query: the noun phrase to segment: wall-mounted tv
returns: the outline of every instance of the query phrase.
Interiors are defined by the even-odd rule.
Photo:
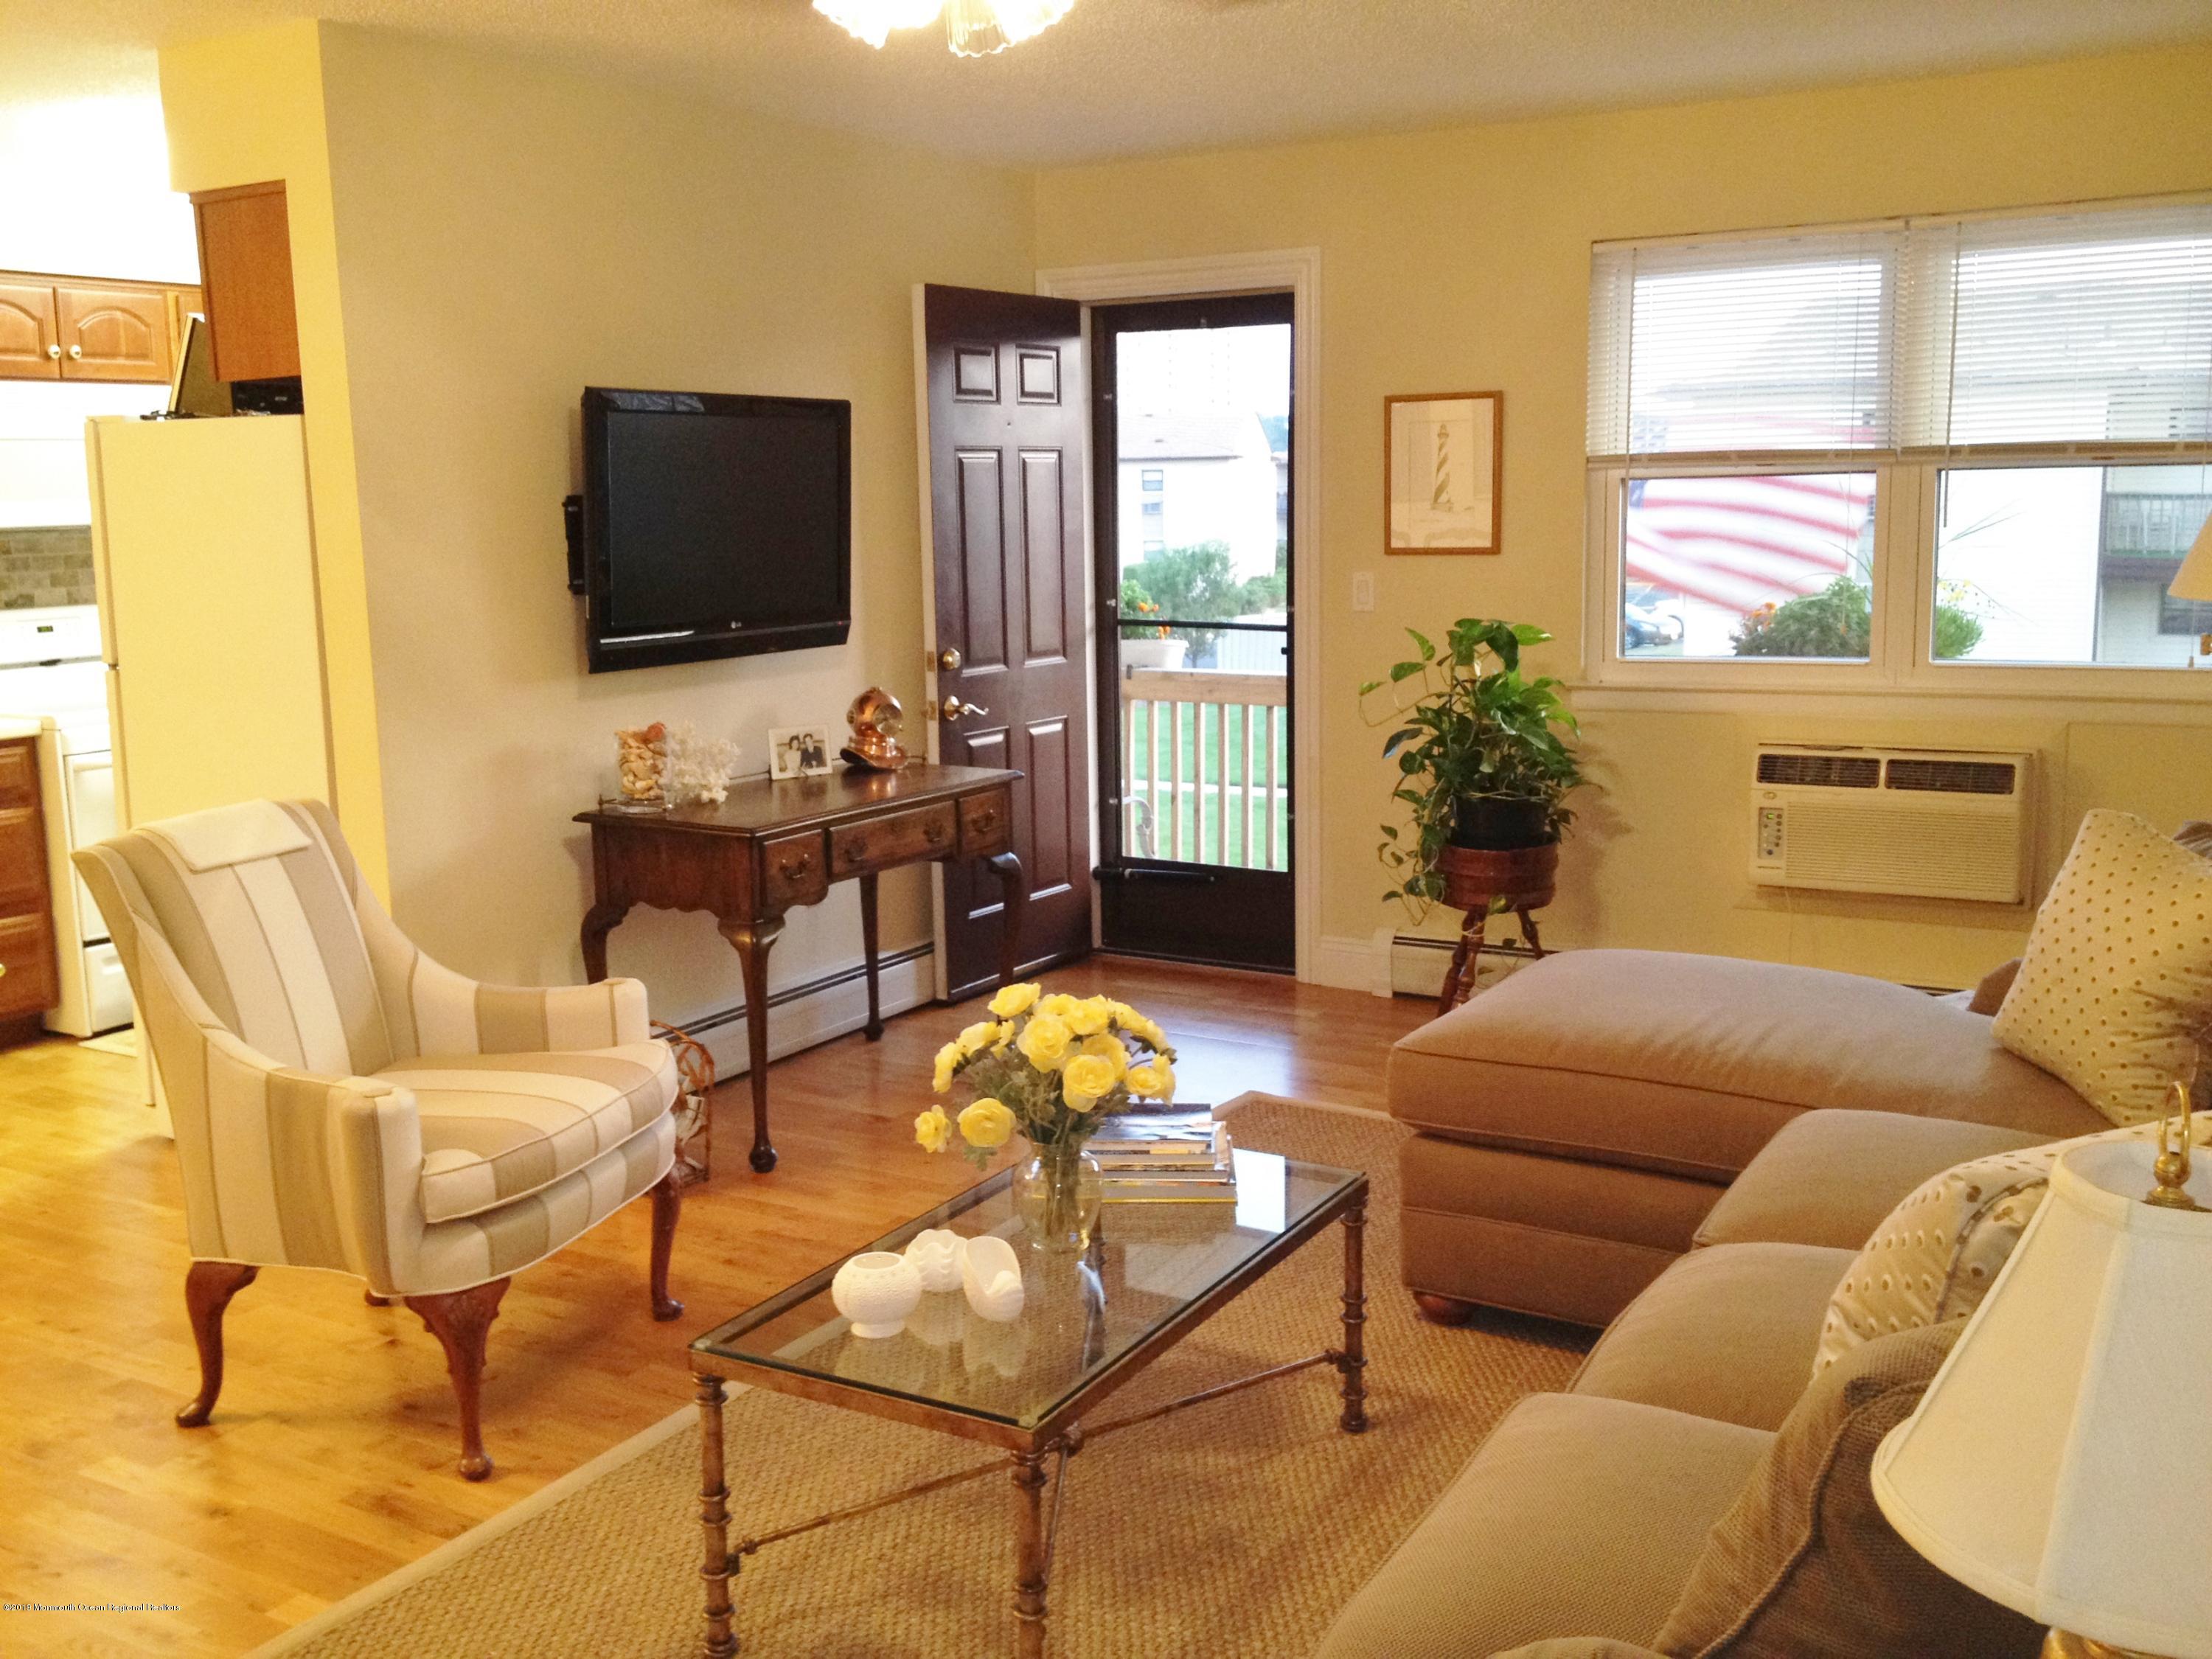
[[[850,629],[851,404],[840,400],[591,388],[583,392],[582,590],[586,597],[588,663],[592,672],[845,643]]]

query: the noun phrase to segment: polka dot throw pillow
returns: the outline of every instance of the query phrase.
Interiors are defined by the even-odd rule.
[[[1830,1300],[1816,1355],[1814,1376],[1861,1343],[1898,1331],[1942,1323],[1972,1313],[1996,1277],[2047,1192],[2050,1171],[2057,1156],[2073,1146],[2106,1140],[2156,1139],[2160,1125],[2155,1121],[1963,1163],[1928,1180],[1886,1218],[1856,1258]],[[2212,1130],[2212,1121],[2198,1120],[2197,1139],[2202,1145]]]
[[[2039,909],[2016,977],[1993,1019],[1992,1034],[2006,1048],[2066,1081],[2110,1121],[2120,1126],[2152,1121],[2162,1113],[2171,1083],[2196,1073],[2198,1038],[2212,1023],[2212,860],[2162,836],[2141,817],[2096,810],[2086,815],[2073,847]]]

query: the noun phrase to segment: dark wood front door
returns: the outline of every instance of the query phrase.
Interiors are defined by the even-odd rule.
[[[1024,973],[1088,953],[1092,933],[1085,616],[1087,424],[1080,307],[1067,300],[930,285],[923,292],[933,588],[932,757],[944,763],[1016,769],[1013,843],[1029,892],[1018,958]],[[996,981],[1000,884],[988,870],[965,863],[945,866],[943,937],[947,993],[956,998]]]

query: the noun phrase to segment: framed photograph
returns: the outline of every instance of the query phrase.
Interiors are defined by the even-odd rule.
[[[825,727],[796,727],[793,728],[771,728],[769,734],[769,768],[772,777],[780,780],[829,775],[832,769],[832,757],[836,751]]]
[[[1386,553],[1389,554],[1494,554],[1499,551],[1502,439],[1502,392],[1482,392],[1386,397]]]

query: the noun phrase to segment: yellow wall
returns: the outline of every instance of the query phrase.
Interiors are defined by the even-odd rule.
[[[1352,692],[1401,655],[1402,623],[1431,628],[1468,613],[1537,621],[1560,635],[1541,665],[1571,676],[1581,661],[1584,478],[1583,452],[1589,246],[1600,240],[2045,203],[2212,187],[2212,49],[2199,47],[1955,78],[1050,171],[1036,183],[1036,258],[1042,268],[1310,246],[1321,248],[1321,591],[1303,597],[1301,617],[1319,626],[1327,800],[1307,811],[1323,848],[1323,935],[1361,944],[1388,919],[1372,850],[1388,780]],[[2201,716],[2160,726],[2166,713],[1998,702],[1909,706],[1828,699],[1643,699],[1583,697],[1600,797],[1589,798],[1547,941],[1680,947],[1858,969],[1911,981],[1963,983],[2013,950],[2028,912],[1979,906],[1760,894],[1748,883],[1747,775],[1752,744],[1764,738],[2030,745],[2045,762],[2039,867],[2047,875],[2087,805],[2130,806],[2170,823],[2187,811],[2212,815],[2212,742]],[[1382,556],[1382,399],[1389,393],[1502,387],[1506,394],[1503,556],[1481,560]],[[1351,574],[1376,573],[1376,612],[1349,611]]]
[[[580,974],[576,931],[589,891],[587,835],[569,818],[613,785],[614,729],[662,719],[742,741],[745,771],[764,770],[769,726],[842,720],[854,694],[879,682],[916,708],[921,688],[921,583],[910,325],[911,284],[921,280],[1026,289],[1030,208],[1027,178],[872,142],[765,122],[697,99],[383,33],[325,26],[322,36],[331,163],[397,918],[427,947],[465,972],[541,983]],[[854,405],[854,628],[847,647],[586,676],[580,601],[566,591],[561,498],[580,486],[578,398],[586,384],[848,398]],[[741,1000],[735,958],[704,918],[638,912],[611,938],[611,968],[647,978],[658,1014],[682,1020]],[[795,914],[771,963],[777,985],[850,966],[860,952],[856,890],[843,883],[823,907]],[[928,936],[927,885],[913,870],[884,883],[885,948]]]
[[[340,323],[340,289],[322,94],[321,39],[318,24],[302,20],[255,33],[165,49],[161,55],[161,82],[173,186],[188,192],[279,179],[285,181],[299,339],[336,808],[371,884],[388,894],[386,829],[347,358]]]

